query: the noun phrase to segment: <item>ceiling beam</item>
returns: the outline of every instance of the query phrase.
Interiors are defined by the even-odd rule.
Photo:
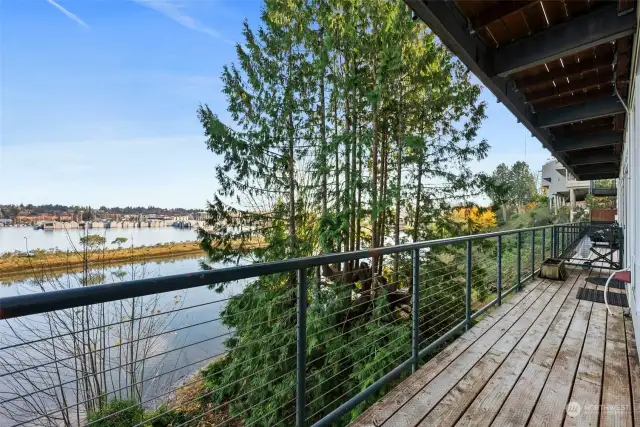
[[[605,72],[582,79],[574,79],[569,82],[551,87],[528,93],[525,96],[527,102],[534,102],[578,91],[600,85],[611,83],[613,80],[613,72],[602,70]]]
[[[600,174],[615,173],[619,173],[620,168],[617,164],[613,163],[602,163],[598,164],[579,166],[575,166],[576,175],[580,176],[587,174]]]
[[[617,98],[612,96],[606,96],[606,97],[583,103],[541,112],[537,114],[537,126],[541,128],[546,128],[568,124],[574,122],[599,118],[618,114],[624,112],[624,108]]]
[[[523,94],[512,87],[505,78],[493,75],[491,58],[486,47],[482,41],[469,33],[466,21],[463,17],[458,15],[453,2],[434,0],[404,0],[410,9],[421,19],[442,42],[482,83],[515,117],[534,136],[540,141],[545,148],[552,151],[550,131],[534,126],[535,115],[530,106],[525,104]],[[571,166],[563,163],[568,170],[573,173]]]
[[[587,149],[617,144],[623,142],[623,136],[621,133],[609,131],[597,134],[580,137],[557,138],[553,143],[554,151],[559,152],[564,152]]]
[[[546,83],[551,84],[551,81],[560,78],[567,78],[572,79],[581,75],[582,73],[611,66],[614,60],[613,52],[609,52],[605,55],[601,55],[596,57],[589,57],[577,62],[571,64],[567,64],[563,67],[558,67],[545,72],[539,73],[535,75],[514,80],[517,87],[521,90],[531,86]]]
[[[493,66],[495,74],[501,77],[575,53],[634,33],[636,22],[634,14],[618,15],[615,4],[608,4],[593,10],[590,14],[577,17],[564,23],[552,26],[540,32],[523,39],[499,48],[494,55]]]
[[[568,162],[574,166],[596,165],[606,163],[614,163],[619,161],[619,156],[613,153],[607,153],[605,154],[592,154],[576,156],[572,155],[568,157]]]
[[[520,11],[534,3],[534,0],[518,0],[520,1],[504,2],[498,2],[498,4],[486,10],[471,18],[470,17],[471,31],[472,34],[489,25],[513,13]]]
[[[579,180],[584,181],[588,181],[602,179],[614,179],[619,177],[619,173],[617,172],[609,172],[605,173],[600,173],[584,174],[577,176]]]

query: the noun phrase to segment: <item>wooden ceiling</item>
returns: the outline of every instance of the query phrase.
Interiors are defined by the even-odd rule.
[[[637,24],[636,13],[636,0],[605,1],[601,0],[517,0],[509,1],[461,0],[447,1],[405,0],[413,10],[440,38],[516,116],[574,175],[584,179],[618,177],[626,113],[616,93],[626,102],[630,85],[630,69],[633,38]]]

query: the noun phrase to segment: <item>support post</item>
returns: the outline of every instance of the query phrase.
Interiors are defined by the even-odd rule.
[[[412,372],[416,372],[418,370],[420,333],[419,328],[419,294],[420,296],[419,287],[419,249],[414,249],[412,252],[413,276],[412,285],[412,314],[413,320],[412,325],[412,357],[413,361]]]
[[[468,239],[467,243],[466,254],[466,324],[465,329],[468,330],[470,326],[471,320],[471,290],[472,268],[472,241]]]
[[[545,259],[546,245],[546,228],[543,228],[542,231],[542,246],[541,253],[542,257],[542,261],[543,263]]]
[[[516,276],[517,284],[516,282],[517,288],[516,286],[517,291],[520,291],[521,287],[521,233],[519,230],[517,233],[517,251],[516,272]]]
[[[496,270],[497,276],[496,288],[497,292],[497,305],[500,306],[502,297],[502,237],[500,234],[497,238],[497,266]]]
[[[296,427],[303,427],[305,424],[306,390],[306,324],[307,302],[307,278],[305,268],[298,270],[298,283],[297,302],[298,306],[297,317],[297,351],[296,374],[297,379],[296,388]]]
[[[531,235],[532,233],[531,242],[531,276],[532,282],[534,278],[535,266],[535,230],[532,230]]]

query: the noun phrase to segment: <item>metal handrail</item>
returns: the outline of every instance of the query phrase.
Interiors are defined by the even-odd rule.
[[[253,278],[271,274],[283,273],[330,264],[334,264],[357,260],[438,246],[541,230],[554,226],[542,226],[529,228],[464,236],[411,243],[350,252],[336,253],[271,262],[223,268],[214,270],[98,285],[87,287],[0,298],[0,320],[100,303],[110,302],[123,299],[141,297],[166,292],[185,290],[191,288]]]
[[[518,292],[524,282],[535,277],[537,255],[545,257],[547,229],[550,233],[550,256],[558,256],[574,245],[583,236],[586,229],[584,223],[543,226],[441,239],[342,253],[337,253],[272,262],[225,268],[214,270],[71,289],[0,298],[0,319],[7,319],[167,292],[254,278],[271,274],[291,272],[297,272],[297,281],[296,420],[296,425],[303,426],[306,422],[306,402],[307,333],[306,329],[308,294],[307,273],[309,268],[410,251],[412,266],[411,274],[412,316],[411,356],[380,378],[316,422],[313,426],[327,426],[337,421],[357,405],[371,397],[407,370],[417,371],[420,360],[460,332],[472,326],[472,322],[492,307],[501,305],[504,297],[512,292]],[[424,348],[420,348],[419,314],[420,306],[420,261],[419,250],[439,246],[466,243],[465,318]],[[471,303],[473,266],[472,243],[477,240],[496,238],[496,297],[473,313]],[[503,277],[502,249],[505,236],[517,236],[516,282]],[[522,243],[526,233],[530,233],[530,259],[521,257]],[[536,236],[542,236],[542,248],[536,253]],[[527,274],[524,278],[521,271],[523,264]]]

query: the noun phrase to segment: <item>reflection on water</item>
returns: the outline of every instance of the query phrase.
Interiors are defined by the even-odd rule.
[[[123,385],[130,386],[121,377],[128,375],[127,366],[135,366],[143,385],[140,389],[142,401],[150,407],[168,399],[172,388],[181,379],[197,370],[224,353],[224,342],[232,333],[218,320],[227,300],[242,291],[247,282],[235,282],[224,287],[219,293],[202,286],[176,292],[169,292],[122,302],[107,303],[97,311],[88,312],[87,316],[103,316],[100,325],[113,325],[88,345],[92,352],[107,353],[100,370],[109,371],[104,381],[107,390],[115,397]],[[66,328],[75,332],[83,330],[84,323],[69,328],[64,322],[76,322],[84,313],[78,308],[48,315],[29,316],[0,323],[0,356],[5,362],[0,368],[0,397],[13,396],[17,389],[33,391],[34,380],[25,387],[20,375],[5,375],[19,368],[49,367],[64,354],[83,354],[75,350],[74,334],[54,340],[59,354],[54,358],[50,337],[63,334]],[[19,280],[0,288],[0,297],[67,288],[144,278],[186,273],[201,270],[199,257],[163,262],[152,262],[95,270],[88,274],[81,272]],[[77,396],[77,383],[73,374],[75,364],[83,358],[71,356],[67,366],[62,364],[62,375],[47,373],[50,377],[44,383],[52,385],[64,382],[73,395],[72,402],[82,402],[82,396]],[[148,342],[148,352],[135,354],[134,361],[144,360],[144,366],[130,363],[132,359],[121,353],[130,347],[125,344],[152,335],[153,339]],[[146,318],[137,322],[129,335],[121,330],[129,325],[131,311],[136,319]],[[6,414],[0,414],[0,425],[5,425]],[[23,343],[34,339],[41,341],[30,346]],[[20,344],[12,349],[6,346]],[[61,321],[64,328],[55,322]]]
[[[29,250],[40,249],[51,249],[70,250],[80,247],[80,238],[85,235],[85,230],[74,229],[70,230],[35,230],[30,227],[0,227],[0,253],[18,251],[25,251],[27,244]],[[160,227],[156,228],[135,228],[99,229],[87,230],[88,233],[100,235],[106,237],[106,248],[118,248],[117,244],[111,243],[118,237],[123,237],[127,239],[125,247],[134,246],[147,246],[162,243],[192,241],[196,240],[196,232],[192,229],[182,229],[171,227]]]

